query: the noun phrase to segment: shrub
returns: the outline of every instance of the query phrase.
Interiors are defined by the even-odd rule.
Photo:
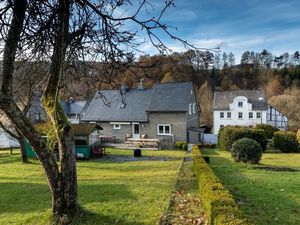
[[[279,129],[270,125],[266,124],[260,124],[258,125],[254,128],[264,130],[267,138],[270,139],[272,139],[275,132],[279,131]]]
[[[187,151],[188,149],[188,143],[187,142],[183,142],[182,147],[182,149]]]
[[[244,220],[242,213],[238,209],[237,205],[234,200],[233,197],[229,191],[216,176],[205,161],[202,156],[198,146],[195,145],[193,148],[194,164],[193,165],[195,173],[197,176],[199,184],[199,191],[203,209],[204,209],[209,220],[209,224],[218,225],[251,225],[245,218]]]
[[[288,131],[279,131],[274,133],[273,141],[274,147],[285,153],[298,152],[299,152],[299,144],[296,138],[296,134],[294,132]]]
[[[181,149],[186,150],[188,149],[188,145],[187,142],[181,141],[177,141],[175,144],[175,148],[177,149]]]
[[[183,141],[177,141],[175,144],[176,149],[182,149],[183,143]]]
[[[268,141],[264,131],[260,129],[257,129],[245,127],[238,127],[228,126],[221,130],[219,134],[219,145],[221,150],[225,150],[230,151],[232,146],[234,142],[242,138],[249,138],[254,140],[258,142],[263,150],[266,150],[267,144]]]
[[[234,142],[233,146],[232,144],[231,154],[235,161],[238,162],[243,162],[258,163],[260,160],[263,152],[261,147],[259,143],[256,141],[249,138],[243,138]]]

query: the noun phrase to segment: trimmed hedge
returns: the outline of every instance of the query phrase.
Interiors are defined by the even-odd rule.
[[[247,138],[243,138],[234,142],[233,146],[232,144],[231,154],[235,161],[238,162],[252,163],[257,164],[260,160],[263,152],[261,147],[259,143],[251,139]]]
[[[300,128],[297,132],[297,136],[296,134],[297,138],[297,139],[300,145]]]
[[[299,146],[299,144],[297,140],[296,135],[294,132],[288,131],[279,131],[274,133],[273,141],[274,147],[285,153],[299,152],[300,151]]]
[[[199,146],[193,146],[194,164],[194,170],[198,178],[199,184],[199,190],[203,208],[208,216],[210,225],[251,225],[246,219],[244,219],[235,202],[232,196],[222,183],[215,175],[208,165],[204,160],[200,153]]]
[[[264,130],[266,135],[268,139],[272,139],[275,132],[279,131],[279,129],[270,125],[266,124],[260,124],[258,125],[254,128]]]
[[[234,142],[242,138],[249,138],[254,140],[258,142],[261,146],[263,150],[266,150],[267,145],[268,141],[264,130],[252,128],[244,127],[227,126],[220,130],[219,135],[219,145],[221,150],[223,150],[230,151],[232,146]]]

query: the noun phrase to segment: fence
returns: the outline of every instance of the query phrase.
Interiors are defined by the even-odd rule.
[[[214,134],[204,134],[203,137],[203,142],[206,144],[217,144],[218,142],[218,135]]]

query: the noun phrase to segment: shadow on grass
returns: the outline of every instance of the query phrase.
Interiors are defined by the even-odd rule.
[[[114,224],[121,225],[143,225],[143,223],[131,221],[127,221],[124,217],[124,219],[117,218],[112,216],[103,215],[100,213],[96,213],[89,211],[86,209],[82,207],[79,207],[78,211],[71,224],[72,225],[110,225]]]
[[[219,151],[221,150],[219,150],[208,148],[204,148],[202,149],[201,150],[202,154],[205,155],[219,155]]]
[[[21,157],[19,157],[15,155],[5,154],[1,154],[0,157],[0,164],[7,164],[16,162],[20,162],[21,164]]]
[[[123,155],[117,155],[113,154],[115,155],[108,155],[101,158],[89,160],[90,161],[84,161],[88,163],[90,162],[92,163],[96,162],[107,163],[115,163],[113,162],[122,163],[132,162],[145,161],[177,161],[182,159],[184,157],[166,156],[146,156],[138,157]]]
[[[48,210],[51,206],[51,196],[50,191],[47,184],[25,183],[19,183],[0,183],[0,208],[2,213],[22,213]],[[79,188],[79,196],[80,204],[85,204],[97,202],[97,203],[120,200],[121,199],[136,199],[128,189],[126,185],[122,184],[80,184]]]
[[[251,220],[257,224],[287,224],[291,225],[300,223],[300,219],[296,217],[300,211],[299,200],[295,196],[297,195],[292,187],[300,185],[300,181],[292,184],[286,181],[280,180],[287,175],[287,172],[259,171],[253,169],[262,165],[257,165],[237,163],[225,157],[220,156],[216,156],[216,154],[205,154],[210,156],[210,166],[216,175],[225,185],[230,191],[238,204],[241,211]]]

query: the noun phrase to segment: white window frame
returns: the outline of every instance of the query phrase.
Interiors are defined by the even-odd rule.
[[[262,113],[260,112],[256,112],[256,117],[257,119],[261,119],[262,115]],[[259,115],[261,116],[258,116]]]
[[[230,118],[231,120],[232,116],[232,113],[231,112],[227,112],[227,116],[226,114],[227,118]],[[231,116],[228,116],[229,115]]]
[[[225,113],[224,112],[220,112],[220,117],[221,119],[225,118]],[[221,116],[222,115],[224,116]]]
[[[254,119],[254,115],[253,112],[249,112],[249,116],[248,114],[249,119]],[[250,114],[252,114],[252,117],[250,117]]]
[[[243,119],[243,112],[238,112],[238,119]],[[241,118],[240,116],[241,113]]]
[[[121,124],[113,124],[113,129],[116,130],[120,130],[121,128]]]
[[[238,101],[238,106],[239,108],[243,108],[243,102],[242,101]],[[241,102],[241,106],[240,104]]]
[[[196,112],[196,103],[193,103],[193,114],[197,113]]]
[[[158,124],[157,127],[157,135],[163,135],[170,136],[172,133],[171,128],[171,124]],[[163,133],[160,133],[159,128],[161,126],[163,126]],[[167,125],[169,128],[169,133],[164,132],[166,131],[166,129]]]

